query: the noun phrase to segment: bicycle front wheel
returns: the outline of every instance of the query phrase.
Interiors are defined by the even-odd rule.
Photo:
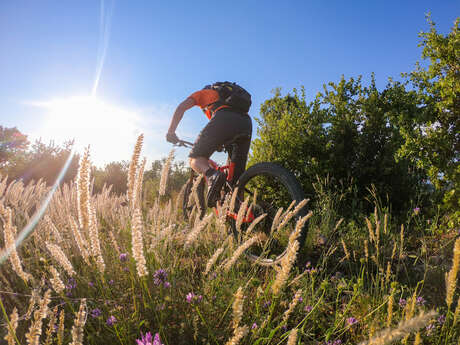
[[[292,211],[298,203],[305,199],[304,193],[298,181],[290,171],[275,163],[259,163],[252,166],[241,175],[238,184],[238,194],[237,198],[239,207],[247,197],[254,219],[261,215],[266,214],[262,221],[254,225],[250,235],[245,233],[251,225],[250,220],[244,221],[238,228],[236,220],[231,222],[234,235],[238,240],[262,231],[267,237],[266,241],[251,246],[246,252],[247,257],[258,264],[268,266],[278,263],[286,253],[290,234],[294,231],[297,220],[306,215],[307,211],[305,206],[291,218],[286,218],[288,211]],[[305,240],[307,225],[304,225],[297,240],[302,248]]]

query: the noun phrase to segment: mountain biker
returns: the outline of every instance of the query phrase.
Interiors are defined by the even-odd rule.
[[[252,130],[252,122],[248,112],[251,102],[249,94],[237,84],[228,82],[219,82],[204,87],[203,89],[195,92],[179,104],[173,115],[166,137],[167,141],[175,144],[180,141],[175,132],[177,127],[183,116],[185,111],[196,105],[201,108],[209,120],[208,124],[203,128],[197,138],[189,155],[190,167],[199,174],[204,174],[208,185],[207,201],[208,207],[213,207],[218,199],[219,193],[226,179],[226,174],[211,167],[208,160],[213,153],[225,147],[235,165],[232,183],[237,181],[240,175],[244,172],[250,145]]]

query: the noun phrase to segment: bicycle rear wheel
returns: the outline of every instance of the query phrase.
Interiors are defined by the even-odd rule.
[[[263,232],[268,237],[266,241],[251,246],[246,252],[247,258],[261,265],[270,266],[279,262],[286,253],[289,236],[294,229],[298,219],[308,213],[305,206],[293,217],[280,228],[279,224],[284,218],[288,209],[293,210],[298,203],[305,199],[304,193],[296,178],[290,171],[275,163],[259,163],[252,166],[241,175],[238,184],[238,199],[239,208],[245,199],[249,198],[254,218],[266,213],[265,218],[255,226],[251,233]],[[245,221],[238,230],[235,221],[231,221],[233,233],[237,240],[251,235],[245,233],[251,223]],[[303,225],[298,240],[301,248],[305,241],[307,226]],[[275,217],[278,225],[273,226]],[[276,217],[277,211],[282,216]]]

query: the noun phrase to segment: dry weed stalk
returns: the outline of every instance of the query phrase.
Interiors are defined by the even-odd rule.
[[[235,345],[239,344],[240,340],[247,334],[249,330],[247,326],[239,326],[234,330],[234,334],[232,338],[225,344],[228,345]]]
[[[350,258],[350,254],[347,248],[346,244],[342,238],[341,241],[341,242],[345,255],[344,259],[349,260]]]
[[[395,257],[397,248],[397,243],[395,239],[394,243],[391,257],[391,261],[393,261]]]
[[[281,216],[283,212],[283,208],[282,207],[278,209],[274,217],[272,224],[270,233],[272,233],[277,229],[280,222]]]
[[[280,293],[286,282],[293,264],[296,258],[299,247],[299,243],[297,239],[306,221],[312,216],[312,211],[310,213],[298,220],[296,226],[294,230],[290,235],[286,254],[281,260],[281,266],[278,272],[272,287],[273,294],[276,296]]]
[[[86,299],[82,299],[80,305],[79,312],[77,313],[77,317],[75,318],[71,333],[72,335],[72,341],[69,345],[83,345],[83,338],[84,334],[83,332],[84,326],[86,322]]]
[[[233,212],[235,211],[235,207],[236,201],[238,195],[239,189],[240,188],[236,187],[233,192],[231,198],[230,204],[228,210],[229,212]]]
[[[393,313],[394,299],[394,289],[392,288],[388,301],[387,321],[387,327],[390,327],[392,322]]]
[[[298,332],[297,328],[293,328],[290,333],[288,338],[287,345],[295,345],[297,341],[298,333]]]
[[[134,202],[134,207],[141,207],[142,201],[142,191],[144,172],[146,163],[146,159],[145,156],[137,172],[135,181],[134,192],[134,199],[133,204]]]
[[[56,306],[53,310],[51,314],[46,333],[46,339],[44,343],[44,345],[51,345],[53,340],[52,337],[53,335],[56,331],[56,323],[58,311],[58,307]]]
[[[174,212],[177,212],[177,210],[182,209],[182,204],[187,184],[186,182],[181,188],[175,200]]]
[[[243,314],[243,307],[244,299],[243,288],[239,287],[237,291],[234,296],[235,296],[235,299],[232,306],[233,312],[232,326],[235,331],[238,328],[242,318]]]
[[[420,332],[417,332],[414,340],[414,345],[420,345],[421,343],[421,337]]]
[[[283,316],[282,323],[286,324],[289,318],[289,317],[294,310],[300,299],[302,292],[302,290],[300,289],[296,291],[296,292],[293,299],[289,305],[288,309],[285,312]]]
[[[54,266],[50,266],[50,270],[51,272],[53,277],[50,280],[52,286],[54,290],[57,294],[59,294],[65,289],[65,285],[64,284],[60,278],[60,274],[59,273]]]
[[[210,271],[210,270],[215,263],[222,252],[223,252],[224,248],[225,247],[221,247],[217,249],[208,261],[205,268],[204,275],[207,275]]]
[[[118,244],[114,234],[113,231],[108,231],[110,239],[111,239],[112,245],[112,246],[115,250],[117,254],[117,256],[119,256],[121,252]]]
[[[26,340],[28,345],[39,345],[39,339],[42,332],[42,324],[43,320],[47,317],[49,309],[48,310],[48,305],[50,301],[51,290],[48,289],[45,293],[39,304],[39,309],[34,312],[34,317],[31,325],[28,331],[25,335]]]
[[[400,235],[400,244],[399,259],[401,260],[403,257],[404,238],[404,226],[405,225],[401,224]]]
[[[27,311],[24,317],[24,319],[29,320],[34,310],[35,306],[39,301],[39,299],[40,297],[37,289],[33,289],[31,293],[31,296],[29,300],[29,303]]]
[[[96,211],[94,207],[90,207],[90,218],[89,231],[90,239],[91,243],[92,255],[96,260],[97,266],[100,272],[104,274],[105,268],[105,264],[103,259],[101,250],[100,246],[98,226],[96,214]]]
[[[192,195],[192,198],[189,197],[188,206],[192,206],[194,201],[197,210],[200,210],[200,215],[202,210],[201,211],[202,204],[201,206],[200,200],[200,196],[198,190],[199,186],[203,183],[204,183],[204,175],[200,174],[202,175],[197,176],[193,182],[191,190],[190,195]],[[204,191],[200,191],[201,194]],[[206,206],[204,205],[203,205],[204,208]]]
[[[380,332],[374,337],[367,341],[361,343],[358,345],[381,345],[388,344],[395,341],[400,339],[421,328],[427,325],[437,314],[435,311],[431,311],[426,314],[422,313],[415,317],[400,323],[397,328],[392,329],[388,328]]]
[[[245,237],[249,237],[252,233],[252,232],[259,222],[260,222],[268,215],[265,213],[253,220],[248,228],[245,232]]]
[[[89,157],[89,145],[85,150],[83,155],[80,160],[76,183],[77,192],[77,196],[78,216],[80,227],[85,230],[89,230],[90,218],[90,197],[90,175],[91,165]]]
[[[210,214],[200,221],[196,221],[194,226],[193,228],[186,238],[185,245],[186,248],[190,247],[191,244],[195,241],[198,236],[198,235],[208,224],[211,220],[214,214]],[[197,215],[197,220],[199,220],[199,215]]]
[[[8,329],[7,333],[4,338],[4,339],[8,341],[8,345],[14,345],[15,343],[16,335],[16,331],[18,324],[18,312],[16,307],[14,307],[13,311],[10,315],[8,323]]]
[[[44,217],[44,221],[46,225],[46,226],[50,231],[53,234],[55,242],[61,244],[63,240],[62,241],[62,237],[60,234],[58,230],[54,224],[51,219],[48,215],[45,215]]]
[[[66,271],[69,276],[72,276],[77,273],[75,272],[72,265],[68,259],[65,254],[59,246],[48,242],[45,243],[45,244],[48,250],[51,254],[52,256],[61,266]]]
[[[172,149],[169,154],[167,159],[162,169],[161,174],[159,189],[159,195],[161,196],[165,195],[166,192],[167,182],[172,161],[174,157],[174,149]]]
[[[33,276],[23,270],[22,264],[17,251],[16,248],[15,238],[16,234],[16,228],[13,224],[12,219],[12,210],[8,207],[4,207],[2,202],[0,202],[0,217],[3,222],[3,230],[5,246],[5,253],[9,256],[9,260],[14,270],[18,276],[27,283]]]
[[[83,235],[80,231],[77,223],[73,217],[69,215],[69,221],[72,233],[76,243],[81,255],[86,263],[89,264],[89,254],[88,250],[86,246],[88,242],[84,239]]]
[[[242,204],[241,204],[237,214],[236,223],[236,228],[239,234],[241,234],[241,226],[243,222],[245,214],[247,213],[247,210],[249,202],[249,197],[246,197]]]
[[[367,217],[365,218],[369,233],[370,242],[374,242],[375,244],[375,236],[374,234],[372,225],[369,219]]]
[[[457,305],[454,313],[454,319],[453,324],[456,324],[457,322],[457,320],[460,315],[460,296],[457,301]]]
[[[449,309],[452,303],[457,281],[457,276],[460,266],[460,238],[457,238],[454,245],[452,263],[452,267],[450,271],[446,275],[446,304]]]
[[[367,238],[364,242],[364,248],[366,261],[367,261],[369,257],[368,245],[368,241]]]
[[[278,227],[278,231],[284,227],[288,222],[300,212],[307,203],[308,203],[309,199],[303,199],[302,201],[298,203],[294,210],[290,211],[289,211],[291,207],[295,204],[295,199],[288,208],[284,215],[279,219],[282,219]]]
[[[134,203],[135,193],[135,185],[137,173],[139,162],[140,153],[142,148],[143,142],[143,138],[144,138],[143,134],[140,134],[137,139],[132,157],[130,163],[128,172],[127,185],[128,183],[127,190],[127,195],[128,203],[131,209],[133,209],[135,205]]]
[[[133,257],[136,262],[136,267],[139,278],[140,277],[146,276],[148,273],[146,265],[146,261],[144,255],[143,240],[142,235],[143,227],[142,216],[141,211],[135,207],[132,220],[132,243]]]
[[[64,330],[65,313],[63,308],[60,312],[59,319],[59,323],[56,336],[58,345],[62,345],[63,344]]]
[[[223,267],[223,270],[227,273],[230,269],[242,254],[249,248],[256,243],[259,242],[266,240],[266,235],[263,233],[257,233],[257,234],[247,240],[238,247],[235,251],[230,259],[226,263]]]

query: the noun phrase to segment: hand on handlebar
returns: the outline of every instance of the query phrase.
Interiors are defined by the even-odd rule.
[[[180,142],[180,140],[174,132],[170,133],[169,131],[166,136],[166,140],[171,143],[174,144],[176,144]]]

